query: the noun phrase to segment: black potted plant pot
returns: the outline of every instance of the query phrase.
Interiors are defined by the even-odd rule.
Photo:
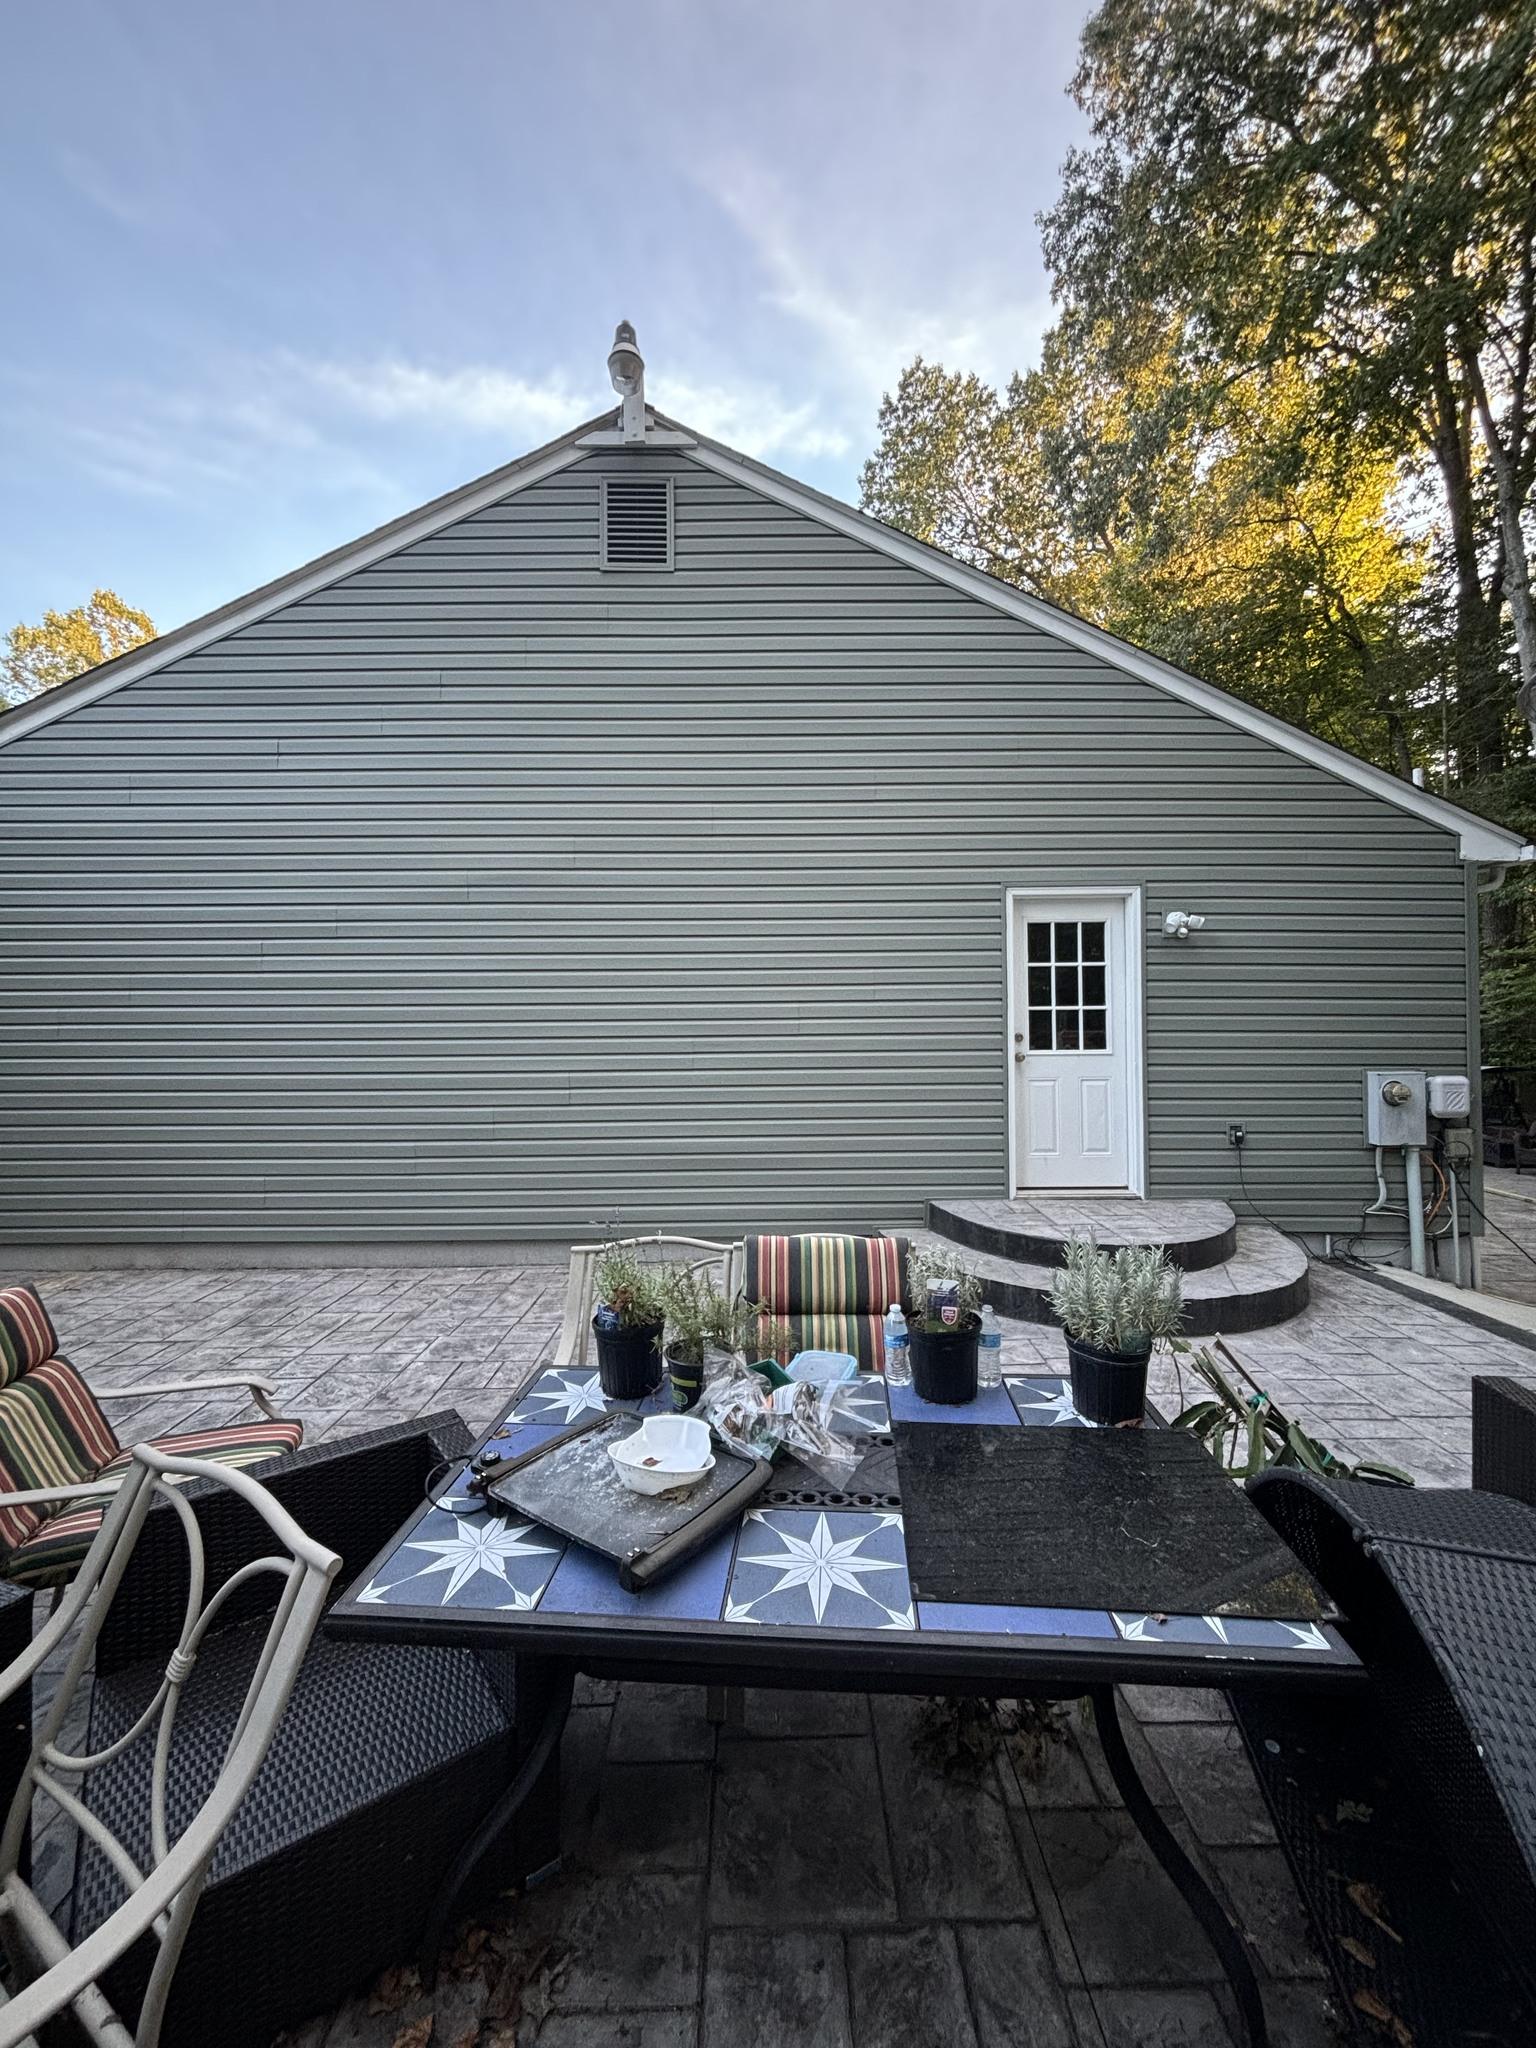
[[[961,1405],[977,1397],[979,1322],[935,1332],[923,1330],[919,1318],[910,1323],[910,1352],[913,1388],[920,1400],[943,1405]]]
[[[674,1408],[681,1411],[689,1409],[697,1402],[702,1387],[704,1367],[702,1359],[687,1358],[678,1344],[667,1347],[665,1357],[672,1388]]]
[[[662,1322],[604,1330],[598,1318],[594,1317],[593,1328],[596,1341],[600,1384],[605,1395],[611,1399],[626,1400],[640,1399],[658,1388],[662,1375]]]
[[[1151,1344],[1134,1353],[1116,1353],[1103,1350],[1068,1334],[1066,1340],[1070,1362],[1073,1406],[1081,1417],[1104,1426],[1143,1421]]]

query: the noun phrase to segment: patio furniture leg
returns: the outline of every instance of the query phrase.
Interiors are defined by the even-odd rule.
[[[513,1779],[457,1854],[439,1888],[422,1935],[419,1968],[422,1983],[430,1989],[435,1980],[437,1960],[462,1893],[479,1862],[538,1789],[548,1767],[556,1757],[571,1705],[576,1668],[569,1663],[519,1658],[519,1685],[543,1682],[543,1706],[538,1728]]]
[[[1158,1811],[1137,1773],[1120,1725],[1114,1690],[1111,1686],[1096,1686],[1089,1691],[1095,1722],[1114,1783],[1145,1842],[1194,1913],[1211,1942],[1234,1995],[1250,2048],[1267,2048],[1269,2036],[1259,1987],[1240,1935]]]

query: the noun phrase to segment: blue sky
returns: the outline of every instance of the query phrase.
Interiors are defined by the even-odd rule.
[[[603,365],[616,319],[635,321],[656,404],[836,495],[855,499],[881,393],[917,351],[998,379],[1033,356],[1050,313],[1034,221],[1083,122],[1065,94],[1085,6],[978,0],[630,0],[266,0],[242,8],[200,0],[54,0],[0,10],[0,253],[11,288],[0,329],[0,630],[110,584],[167,629],[515,455],[612,402]]]

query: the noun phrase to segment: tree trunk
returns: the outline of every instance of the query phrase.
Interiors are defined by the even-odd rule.
[[[1449,359],[1442,357],[1434,367],[1435,409],[1433,447],[1446,501],[1454,565],[1456,598],[1453,652],[1457,709],[1456,749],[1460,783],[1472,782],[1505,766],[1503,709],[1500,702],[1498,648],[1498,602],[1484,588],[1479,557],[1475,496],[1469,437],[1468,407],[1454,386]]]

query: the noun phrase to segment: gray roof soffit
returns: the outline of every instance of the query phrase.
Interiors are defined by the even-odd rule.
[[[1463,860],[1500,864],[1533,857],[1519,836],[1275,717],[1068,613],[654,411],[657,452],[680,453],[998,609],[1392,804],[1456,836]],[[545,445],[267,584],[0,715],[1,747],[207,644],[432,534],[468,515],[618,443],[612,408]]]

